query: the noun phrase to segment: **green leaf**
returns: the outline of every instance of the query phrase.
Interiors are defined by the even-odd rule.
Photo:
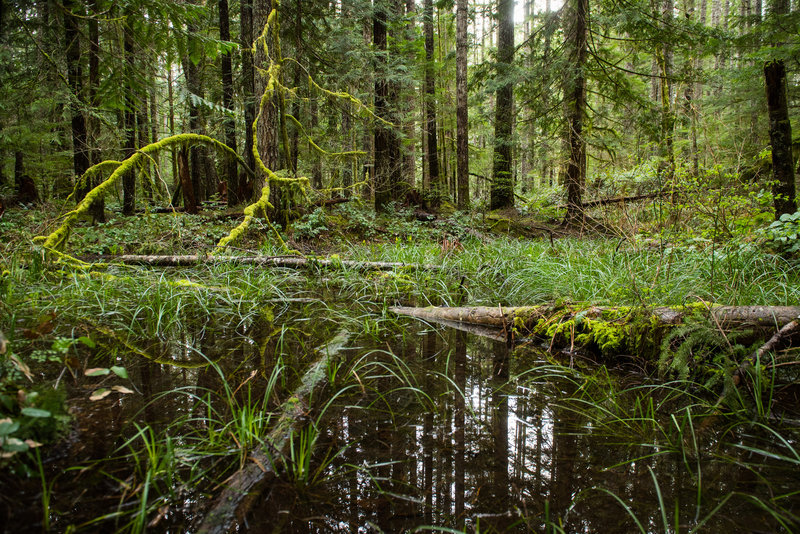
[[[85,376],[93,377],[96,376],[101,376],[108,375],[111,371],[107,368],[93,368],[85,371]]]
[[[16,438],[10,438],[4,441],[2,448],[6,451],[11,452],[21,452],[25,451],[29,449],[29,445],[26,443]]]
[[[8,419],[0,420],[0,436],[7,436],[15,432],[19,429],[19,422]]]
[[[82,343],[88,347],[90,348],[94,348],[96,347],[96,343],[90,338],[86,336],[82,336],[77,339],[77,341]]]
[[[21,410],[22,414],[30,417],[39,418],[44,418],[52,416],[51,412],[42,409],[27,407]]]
[[[109,369],[119,377],[123,379],[128,379],[129,377],[127,372],[125,368],[120,366],[113,366]]]

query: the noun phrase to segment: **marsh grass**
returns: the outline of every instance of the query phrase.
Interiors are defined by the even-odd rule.
[[[566,515],[565,520],[592,495],[603,495],[621,507],[639,532],[651,532],[651,522],[658,516],[658,529],[667,532],[701,532],[716,514],[725,514],[733,506],[748,505],[760,510],[786,531],[793,531],[799,523],[789,501],[798,491],[791,481],[800,459],[795,443],[800,436],[796,425],[771,419],[768,423],[760,411],[737,409],[724,411],[717,405],[718,393],[688,381],[655,382],[619,388],[618,380],[602,368],[594,372],[541,365],[520,374],[516,380],[566,384],[557,388],[573,392],[556,402],[561,408],[575,414],[582,423],[569,431],[589,439],[598,439],[615,447],[630,447],[629,457],[603,467],[609,472],[644,464],[651,480],[657,515],[648,514],[643,516],[628,496],[624,497],[603,486],[587,487],[577,495]],[[743,492],[734,487],[719,487],[719,472],[749,470],[758,481],[759,491]],[[670,474],[667,478],[668,492],[654,469],[658,457],[661,463],[675,461],[691,483],[680,491]],[[691,506],[679,505],[680,493],[690,489],[694,492]],[[718,492],[712,500],[708,495]]]

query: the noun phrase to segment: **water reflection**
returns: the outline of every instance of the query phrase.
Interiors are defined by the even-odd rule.
[[[688,530],[704,519],[731,490],[747,490],[769,500],[770,486],[798,487],[797,474],[780,473],[762,464],[745,468],[733,461],[720,461],[720,456],[741,457],[743,452],[730,445],[731,430],[724,441],[703,441],[708,450],[691,459],[656,436],[655,429],[631,428],[616,435],[564,399],[586,396],[586,385],[552,370],[534,375],[528,370],[548,364],[548,355],[527,347],[510,351],[506,344],[456,331],[430,331],[422,334],[416,348],[403,341],[390,346],[417,379],[421,395],[415,395],[382,372],[359,398],[349,398],[321,428],[324,437],[318,459],[346,448],[327,469],[328,479],[313,487],[283,489],[295,497],[285,527],[294,532],[404,532],[425,525],[484,532],[544,531],[550,523],[570,532],[630,532],[638,527],[610,492],[618,496],[648,531],[664,531],[662,508],[672,524],[677,510],[681,530]],[[778,528],[751,498],[739,494],[703,525],[703,531],[716,531],[736,525],[736,529],[764,529],[765,515],[770,529]],[[250,518],[253,531],[268,523],[276,505],[266,500],[261,511]],[[681,420],[665,412],[663,426]],[[781,505],[798,504],[798,497],[791,497]],[[360,377],[369,382],[369,372]]]
[[[637,415],[619,423],[612,415],[617,406],[632,406],[647,390],[607,397],[583,375],[550,364],[551,355],[530,347],[510,348],[503,342],[447,328],[378,333],[367,329],[353,337],[351,348],[342,355],[342,379],[353,387],[325,411],[313,463],[325,471],[317,481],[289,481],[287,476],[275,482],[256,505],[241,530],[301,532],[404,532],[426,525],[481,532],[545,531],[554,524],[568,532],[632,532],[637,525],[611,493],[618,497],[647,531],[664,531],[663,509],[672,530],[676,512],[684,532],[699,524],[726,498],[719,512],[703,525],[703,531],[779,530],[780,526],[764,507],[789,516],[800,508],[797,444],[789,432],[783,442],[754,425],[710,424],[691,428],[684,394],[656,400],[660,419],[649,423]],[[148,342],[147,350],[174,363],[114,353],[98,365],[125,364],[138,394],[89,402],[92,380],[80,376],[70,388],[78,429],[66,444],[67,452],[47,464],[47,479],[53,481],[54,508],[72,514],[56,528],[92,519],[120,507],[121,495],[141,482],[119,448],[137,432],[134,423],[187,440],[188,430],[169,426],[182,417],[191,422],[191,431],[206,431],[204,419],[212,412],[224,424],[230,420],[226,391],[240,404],[263,402],[266,380],[278,360],[286,365],[277,393],[266,399],[270,407],[285,399],[311,358],[311,348],[320,346],[341,328],[341,323],[310,307],[276,306],[252,317],[246,324],[213,318],[194,324],[190,317],[177,337]],[[153,531],[184,531],[208,503],[195,487],[162,487],[159,491],[178,494]],[[212,497],[237,464],[227,456],[203,483]],[[74,477],[56,477],[64,467],[83,464],[87,466]],[[315,394],[317,409],[337,392],[331,387]],[[218,366],[186,366],[201,353]],[[128,493],[124,505],[133,510],[138,494]],[[16,521],[40,531],[35,519],[23,521]],[[198,405],[197,398],[206,396],[209,402]],[[589,411],[590,400],[600,407]]]

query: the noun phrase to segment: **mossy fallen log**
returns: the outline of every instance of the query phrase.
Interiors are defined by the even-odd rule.
[[[751,342],[767,338],[782,327],[800,316],[800,306],[728,306],[710,305],[703,302],[687,306],[646,308],[624,307],[604,307],[581,304],[571,304],[515,307],[392,307],[388,310],[399,315],[413,316],[429,321],[453,324],[479,325],[492,328],[510,341],[525,338],[533,338],[549,343],[550,347],[588,349],[606,356],[629,354],[651,359],[659,357],[663,340],[672,328],[683,323],[686,318],[694,314],[706,315],[721,332],[749,330]]]
[[[349,339],[349,334],[343,330],[324,346],[318,349],[320,357],[303,376],[301,383],[281,408],[279,419],[264,441],[268,445],[264,449],[253,451],[249,457],[250,461],[228,479],[223,490],[214,501],[195,532],[203,534],[224,534],[231,531],[240,518],[244,517],[265,485],[275,475],[276,461],[286,453],[294,434],[305,420],[309,409],[309,400],[313,392],[327,381],[327,368],[330,362],[343,348]]]
[[[342,260],[334,256],[327,259],[321,259],[296,256],[217,256],[192,254],[194,255],[105,255],[83,256],[79,257],[80,261],[93,262],[116,263],[162,267],[175,267],[214,263],[232,263],[290,268],[322,267],[327,268],[343,268],[357,270],[380,270],[389,271],[397,269],[409,269],[438,270],[440,266],[429,264],[408,264],[397,262],[369,262]]]

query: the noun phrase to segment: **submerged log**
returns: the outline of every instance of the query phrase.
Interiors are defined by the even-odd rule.
[[[203,518],[197,532],[204,534],[225,534],[234,527],[239,518],[244,517],[263,489],[264,485],[275,476],[275,462],[286,453],[293,436],[303,422],[309,409],[309,400],[313,391],[322,386],[327,379],[326,369],[331,359],[343,349],[349,338],[347,331],[342,331],[332,340],[317,350],[321,355],[305,374],[300,385],[282,406],[279,420],[265,439],[267,445],[264,449],[253,451],[249,456],[249,462],[236,472],[226,481],[224,489],[212,504],[209,511]]]
[[[202,255],[104,255],[82,256],[78,259],[89,262],[103,262],[168,267],[188,266],[200,264],[229,263],[292,268],[318,267],[335,268],[345,268],[357,270],[376,270],[389,271],[397,269],[409,269],[438,270],[440,266],[429,264],[408,264],[397,262],[368,262],[333,259],[320,259],[295,256],[224,256]]]
[[[512,341],[522,338],[532,338],[546,341],[552,346],[581,347],[595,350],[606,356],[628,353],[648,357],[657,355],[664,337],[673,326],[680,324],[690,315],[697,313],[709,315],[722,330],[752,330],[753,339],[766,337],[800,316],[800,306],[711,306],[701,303],[689,306],[646,308],[620,307],[603,307],[584,305],[533,306],[517,307],[392,307],[388,310],[399,315],[411,316],[434,322],[467,324],[493,328],[507,340]]]

